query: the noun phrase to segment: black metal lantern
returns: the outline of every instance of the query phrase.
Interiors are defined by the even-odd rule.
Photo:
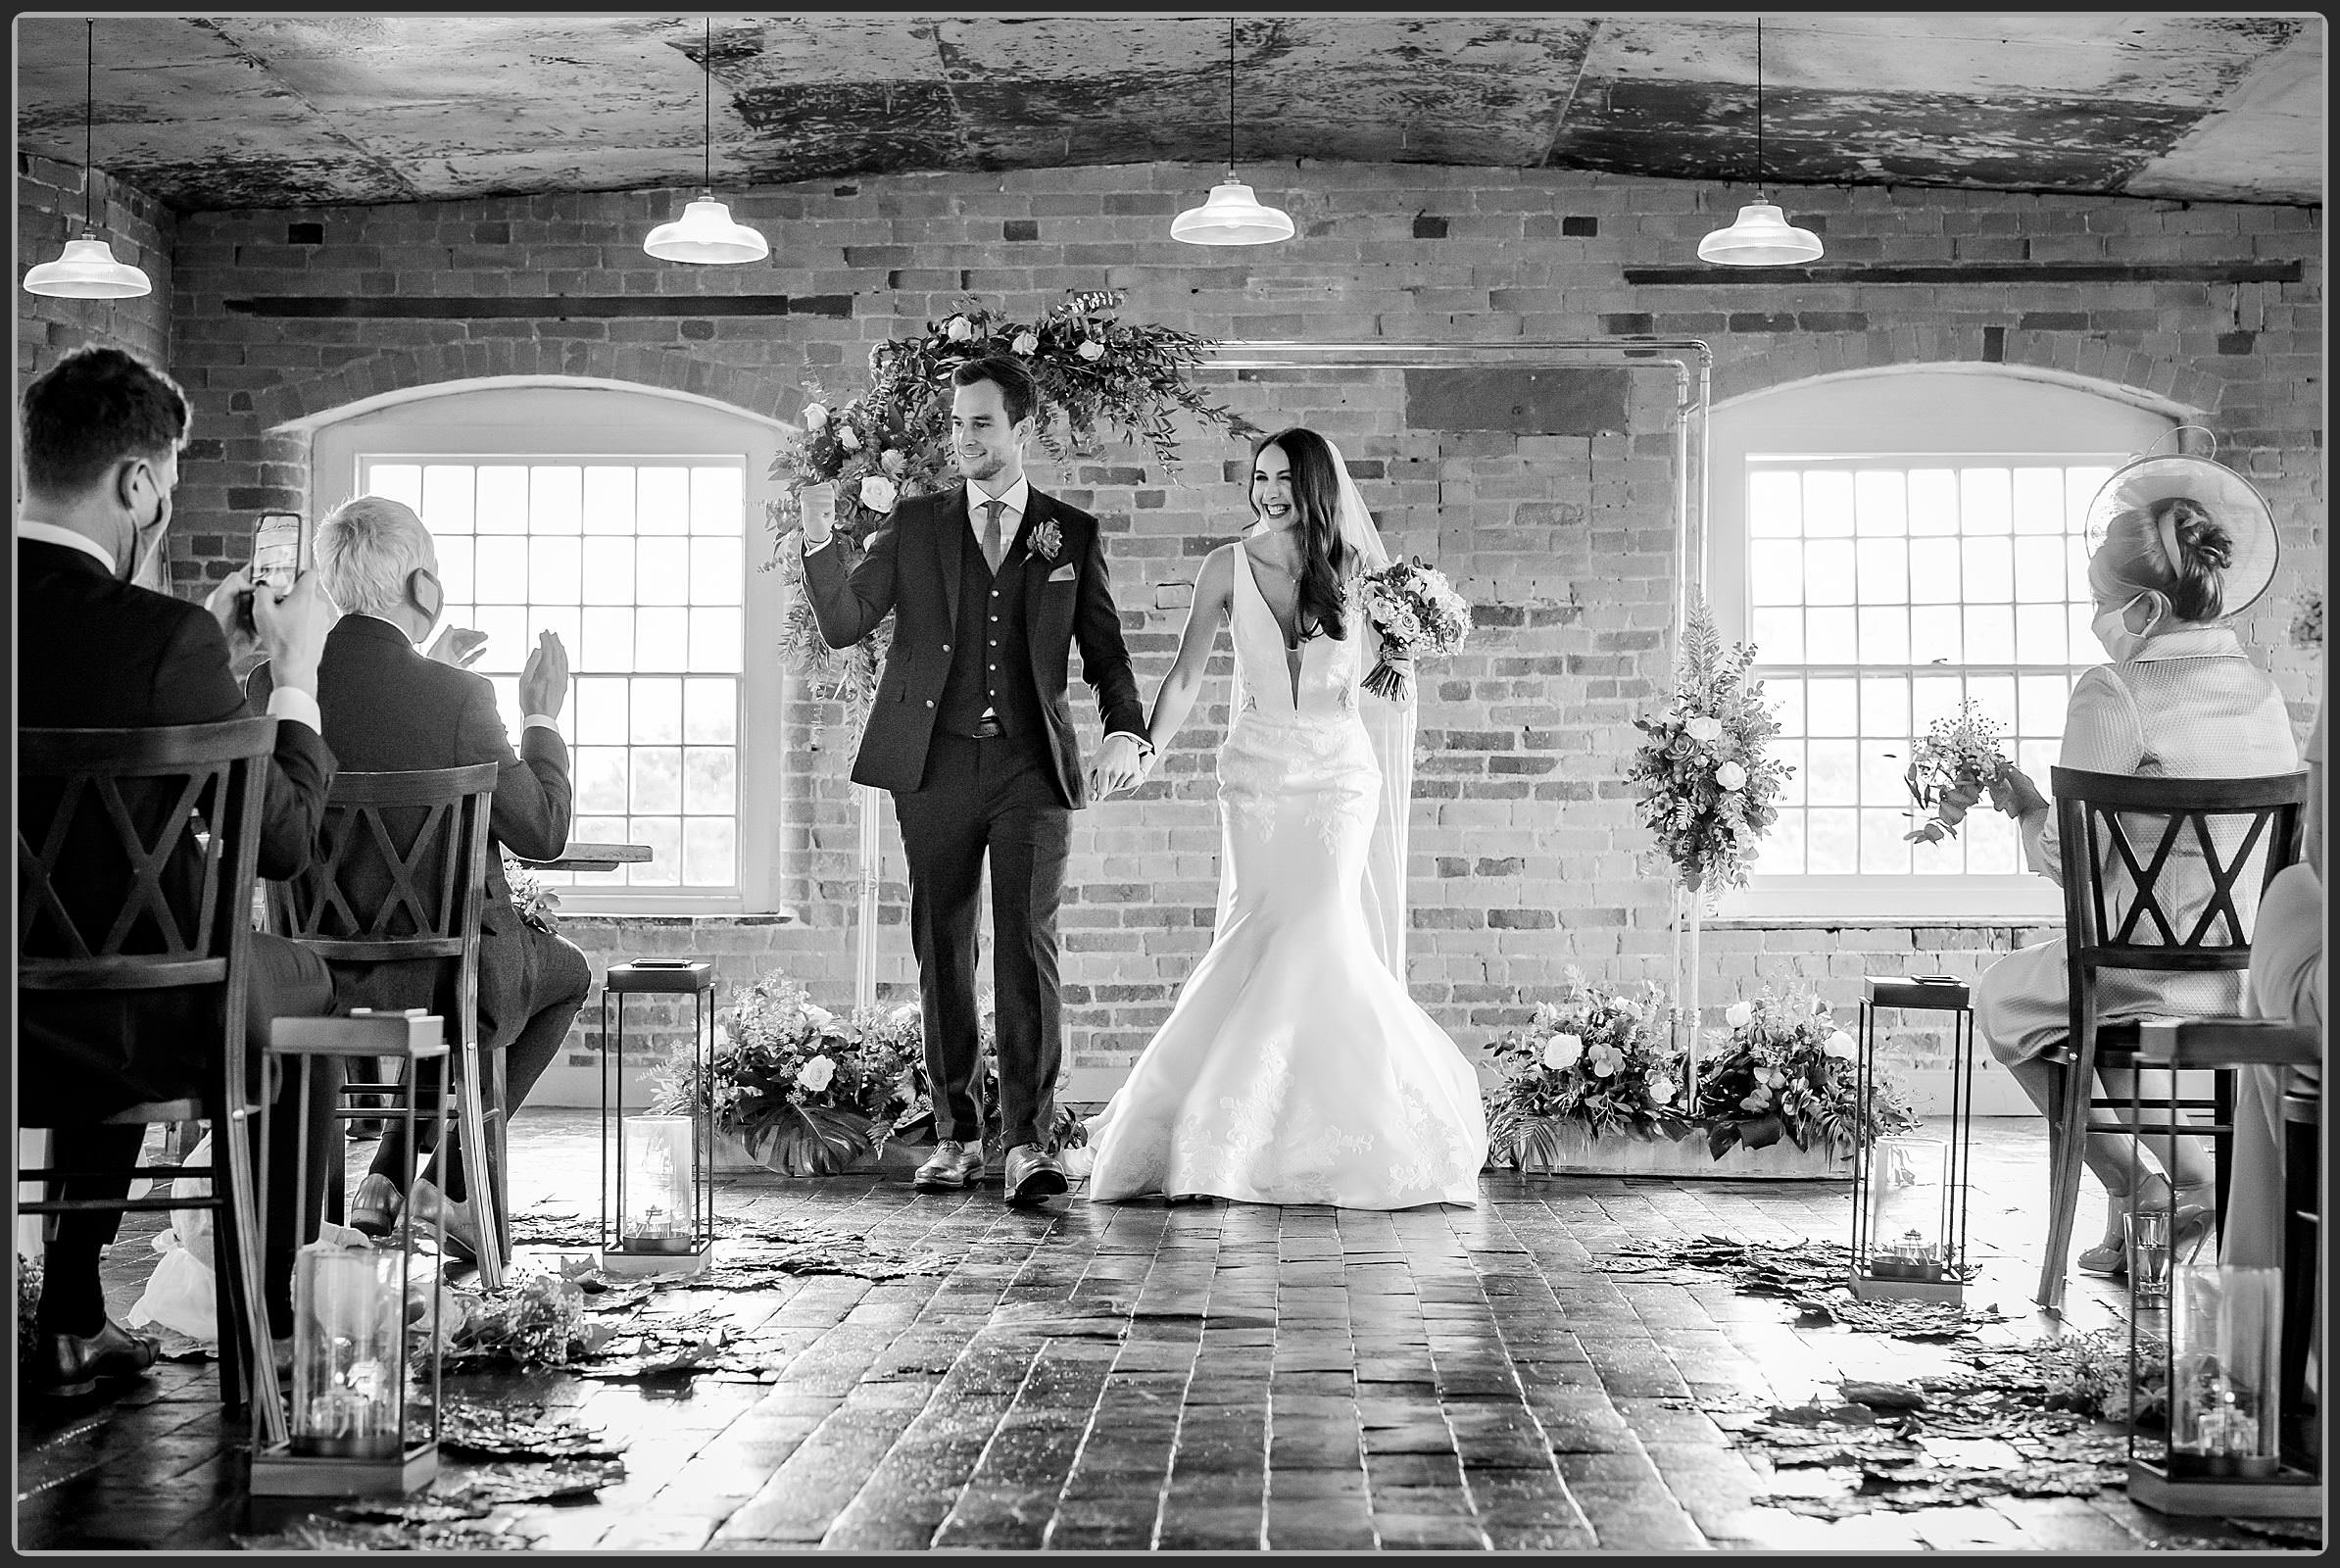
[[[437,1475],[441,1427],[441,1286],[436,1272],[416,1278],[414,1205],[408,1204],[393,1236],[380,1249],[317,1242],[301,1248],[295,1257],[292,1384],[287,1435],[272,1441],[256,1437],[250,1475],[251,1494],[269,1496],[404,1495]],[[404,1063],[387,1107],[357,1106],[354,1096],[382,1094],[381,1085],[345,1085],[335,1120],[385,1116],[401,1123],[409,1149],[436,1148],[444,1137],[448,1055],[442,1019],[418,1008],[398,1012],[359,1008],[344,1018],[276,1019],[264,1051],[272,1067],[291,1069],[276,1102],[289,1102],[302,1124],[294,1190],[307,1192],[308,1081],[315,1057],[392,1057]],[[419,1076],[426,1067],[436,1073],[438,1092],[426,1141],[416,1102]],[[260,1189],[268,1191],[269,1125],[276,1103],[264,1097],[260,1108]],[[446,1256],[443,1214],[430,1225],[437,1257]],[[264,1362],[253,1375],[274,1377],[273,1367]]]
[[[1965,1289],[1974,1272],[1967,1259],[1967,1189],[1970,1180],[1974,1027],[1968,986],[1950,977],[1865,977],[1859,1011],[1856,1070],[1856,1119],[1852,1156],[1853,1223],[1850,1287],[1859,1299],[1905,1298],[1963,1304]],[[1877,1079],[1877,1014],[1885,1009],[1948,1013],[1952,1048],[1951,1123],[1947,1137],[1872,1133],[1873,1101]]]
[[[2282,1268],[2194,1261],[2172,1255],[2167,1214],[2136,1209],[2133,1199],[2146,1184],[2132,1179],[2128,1213],[2132,1283],[2128,1365],[2131,1390],[2162,1390],[2159,1433],[2129,1423],[2127,1494],[2133,1501],[2166,1515],[2232,1517],[2316,1517],[2322,1511],[2320,1473],[2289,1461],[2283,1451],[2282,1344],[2284,1284]],[[2130,1126],[2164,1135],[2183,1126],[2180,1071],[2207,1065],[2184,1051],[2185,1019],[2146,1019],[2140,1023],[2138,1062],[2162,1067],[2168,1097],[2152,1105],[2162,1119],[2148,1130],[2140,1089],[2144,1073],[2131,1074]],[[2149,1220],[2158,1220],[2158,1257],[2141,1257],[2139,1241]],[[2137,1276],[2152,1277],[2160,1288],[2148,1293]],[[2221,1110],[2218,1119],[2230,1128],[2231,1116]]]
[[[598,1266],[609,1274],[694,1274],[708,1266],[712,1258],[714,1120],[713,1100],[715,975],[707,960],[639,958],[608,969],[603,1000],[602,1197]],[[693,1011],[690,1054],[694,1087],[692,1108],[684,1114],[628,1113],[625,1102],[625,997],[644,995],[690,996]]]

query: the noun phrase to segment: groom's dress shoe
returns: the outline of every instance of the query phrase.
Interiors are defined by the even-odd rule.
[[[1038,1144],[1026,1144],[1007,1151],[1004,1162],[1006,1201],[1015,1205],[1033,1204],[1067,1192],[1069,1184],[1060,1163]]]
[[[109,1318],[96,1335],[80,1336],[45,1331],[39,1337],[28,1378],[34,1392],[56,1397],[72,1397],[94,1393],[100,1381],[135,1377],[152,1368],[159,1354],[159,1340],[135,1334]]]
[[[980,1148],[971,1148],[957,1140],[941,1140],[938,1144],[935,1153],[919,1166],[913,1175],[913,1186],[920,1191],[931,1192],[959,1190],[974,1184],[983,1174],[984,1162]]]

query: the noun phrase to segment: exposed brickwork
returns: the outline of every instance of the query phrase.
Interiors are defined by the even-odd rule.
[[[2244,628],[2305,714],[2314,662],[2280,646],[2296,589],[2322,576],[2320,215],[2317,210],[1877,188],[1780,191],[1791,220],[1826,230],[1831,263],[1944,266],[1962,262],[2300,263],[2301,283],[1627,285],[1625,269],[1682,265],[1736,198],[1701,185],[1551,172],[1310,164],[1262,196],[1291,210],[1301,237],[1268,255],[1190,250],[1166,239],[1168,220],[1199,187],[1183,165],[876,178],[732,193],[733,212],[774,238],[770,266],[687,269],[653,262],[638,242],[682,194],[565,195],[364,209],[196,215],[179,224],[171,359],[219,446],[193,456],[179,496],[180,537],[217,542],[216,554],[178,560],[187,592],[243,557],[252,501],[305,490],[306,436],[270,428],[405,389],[486,375],[583,375],[699,394],[784,418],[801,406],[804,381],[852,388],[871,345],[949,310],[962,289],[1026,314],[1074,287],[1124,286],[1130,315],[1224,339],[1479,342],[1652,334],[1712,342],[1717,398],[1875,366],[1996,364],[2096,382],[2190,410],[2274,501],[2285,535],[2285,579]],[[1425,685],[1414,840],[1414,993],[1469,1043],[1513,1020],[1574,961],[1604,979],[1665,974],[1670,949],[1662,888],[1636,864],[1644,843],[1620,777],[1634,714],[1666,677],[1665,628],[1674,585],[1669,377],[1637,373],[1621,429],[1572,437],[1409,428],[1401,379],[1271,372],[1213,388],[1257,420],[1320,422],[1360,465],[1399,547],[1436,555],[1480,605],[1485,631]],[[1217,848],[1210,767],[1226,696],[1216,687],[1143,796],[1082,814],[1063,919],[1073,1059],[1091,1085],[1109,1083],[1160,1017],[1208,938]],[[838,1002],[851,999],[855,820],[834,708],[794,693],[785,712],[788,898],[801,924],[571,922],[596,958],[688,949],[717,957],[730,984],[784,963]],[[1242,523],[1224,453],[1190,439],[1187,472],[1172,484],[1115,449],[1039,477],[1107,519],[1118,595],[1144,688],[1168,664],[1198,558]],[[1847,1009],[1863,970],[1966,972],[2011,936],[1906,929],[1710,933],[1704,1000],[1715,1009],[1759,980],[1811,979]],[[540,319],[271,318],[231,311],[228,301],[273,296],[418,298],[543,297]],[[747,296],[841,302],[848,315],[558,318],[559,296]],[[891,995],[910,986],[900,853],[888,812],[882,972]],[[1916,1063],[1932,1049],[1916,1033],[1896,1050]]]
[[[35,296],[17,289],[18,332],[16,370],[20,386],[71,349],[90,343],[120,345],[172,368],[171,316],[177,216],[160,202],[99,171],[91,187],[95,231],[110,244],[116,259],[144,270],[154,287],[148,295],[126,300],[81,300]],[[66,243],[82,235],[84,201],[80,168],[28,154],[18,155],[17,274],[20,281],[34,266],[57,259]]]

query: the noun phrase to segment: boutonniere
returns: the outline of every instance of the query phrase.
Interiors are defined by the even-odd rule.
[[[1047,518],[1038,523],[1034,528],[1030,537],[1030,552],[1045,561],[1053,562],[1061,546],[1061,535],[1057,522],[1052,518]]]

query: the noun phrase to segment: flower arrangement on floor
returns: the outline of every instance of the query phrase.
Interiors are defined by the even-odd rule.
[[[1696,1116],[1706,1125],[1710,1152],[1718,1159],[1733,1146],[1759,1151],[1784,1138],[1802,1152],[1822,1147],[1833,1155],[1849,1155],[1862,1112],[1856,1094],[1857,1041],[1836,1024],[1826,1002],[1812,993],[1784,999],[1768,991],[1752,1000],[1739,1000],[1725,1011],[1727,1030],[1708,1031],[1714,1053],[1701,1066]],[[1914,1128],[1919,1123],[1888,1075],[1872,1072],[1868,1136]]]
[[[439,1325],[446,1354],[455,1359],[508,1360],[525,1368],[565,1365],[600,1348],[610,1336],[609,1326],[588,1324],[583,1289],[575,1281],[554,1274],[537,1273],[515,1279],[499,1291],[475,1294],[442,1289]]]
[[[1987,788],[2013,764],[2000,746],[1998,724],[1983,713],[1978,701],[1963,700],[1955,715],[1933,719],[1927,735],[1914,742],[1912,758],[1903,778],[1917,807],[1933,814],[1904,838],[1909,842],[1940,843],[1945,837],[1955,837],[1969,808],[1965,802],[1951,797],[1963,787]]]
[[[1649,738],[1636,750],[1626,778],[1640,789],[1639,814],[1684,888],[1711,901],[1725,889],[1743,886],[1761,836],[1777,821],[1776,798],[1791,768],[1766,754],[1779,723],[1762,701],[1763,682],[1746,678],[1756,651],[1743,642],[1727,650],[1703,602],[1690,611],[1676,669],[1676,687],[1662,713],[1633,721]]]
[[[560,898],[556,891],[542,882],[533,869],[514,858],[509,851],[499,847],[512,904],[525,924],[547,934],[557,934]]]
[[[689,1041],[678,1041],[653,1075],[652,1113],[686,1114],[710,1107],[718,1131],[739,1139],[750,1154],[791,1174],[829,1175],[877,1154],[911,1102],[910,1066],[919,1057],[921,1029],[915,1005],[860,1009],[843,1017],[811,1003],[805,989],[775,970],[740,996],[715,1043],[712,1086],[701,1086]]]
[[[1156,324],[1128,324],[1112,314],[1125,298],[1121,289],[1076,291],[1030,322],[970,300],[920,334],[878,343],[871,351],[869,388],[837,406],[818,385],[808,385],[802,433],[777,453],[769,476],[783,487],[768,515],[789,606],[780,646],[787,666],[842,703],[856,723],[872,700],[891,630],[883,626],[851,650],[829,650],[803,595],[801,552],[795,541],[805,487],[837,485],[837,534],[847,566],[858,561],[868,534],[903,498],[943,490],[956,482],[948,441],[952,370],[965,361],[997,354],[1023,360],[1039,384],[1038,440],[1052,460],[1091,452],[1100,422],[1120,428],[1126,443],[1144,440],[1156,464],[1170,469],[1178,464],[1174,417],[1182,413],[1243,440],[1259,433],[1245,418],[1208,401],[1191,382],[1213,340]]]
[[[1645,981],[1645,995],[1637,997],[1589,985],[1579,970],[1569,968],[1560,1000],[1539,1004],[1528,1028],[1505,1032],[1487,1048],[1502,1082],[1487,1095],[1489,1163],[1523,1170],[1559,1164],[1566,1131],[1581,1126],[1596,1138],[1604,1134],[1681,1139],[1691,1129],[1681,1102],[1684,1086],[1682,1054],[1666,1022],[1667,1003],[1661,988]]]
[[[1447,656],[1460,649],[1474,625],[1470,603],[1440,570],[1419,559],[1393,561],[1363,578],[1366,612],[1385,643],[1384,656],[1362,683],[1367,691],[1385,699],[1402,700],[1411,685],[1406,669],[1388,662],[1390,649],[1407,661]]]

